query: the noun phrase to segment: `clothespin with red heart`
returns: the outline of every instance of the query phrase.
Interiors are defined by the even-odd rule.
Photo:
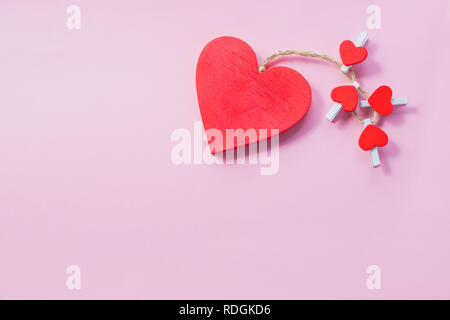
[[[351,40],[346,40],[341,43],[339,49],[340,54],[343,65],[341,68],[341,72],[347,73],[352,65],[357,64],[365,60],[367,56],[367,51],[364,47],[368,39],[368,36],[366,32],[361,32],[358,38],[354,44]]]
[[[332,123],[336,117],[341,111],[343,109],[348,112],[353,112],[358,105],[358,95],[357,90],[359,87],[359,83],[355,81],[352,85],[342,86],[337,87],[332,90],[331,94],[331,98],[334,102],[332,107],[325,116]]]
[[[364,129],[360,136],[359,141],[359,145],[362,149],[366,151],[370,151],[371,162],[373,167],[378,167],[381,163],[378,151],[378,147],[384,147],[388,142],[388,137],[386,133],[381,129],[374,125],[372,123],[371,119],[363,119]]]
[[[369,98],[368,100],[360,100],[360,107],[366,108],[367,107],[372,107],[375,111],[384,116],[389,115],[393,109],[393,105],[405,105],[408,103],[408,99],[406,97],[396,98],[392,98],[392,91],[390,87],[386,86],[381,86],[375,90]]]

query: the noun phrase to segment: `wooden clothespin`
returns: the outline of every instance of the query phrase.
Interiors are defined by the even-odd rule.
[[[368,40],[368,36],[366,32],[361,32],[354,45],[352,41],[348,40],[342,42],[339,49],[340,53],[341,59],[344,65],[340,68],[342,72],[347,73],[352,65],[359,63],[365,60],[367,56],[367,51],[364,47]]]
[[[359,146],[364,150],[370,152],[371,161],[373,167],[378,167],[381,163],[378,151],[378,147],[382,147],[386,145],[388,141],[388,137],[385,132],[376,126],[372,124],[372,120],[368,118],[363,120],[364,128],[360,136],[359,141]]]
[[[396,106],[405,105],[408,103],[408,98],[406,97],[402,97],[398,98],[391,98],[391,104]],[[360,103],[360,107],[364,108],[371,107],[368,100],[361,100]]]
[[[370,96],[368,100],[362,100],[359,105],[364,108],[368,107],[372,107],[375,111],[384,116],[389,115],[393,110],[393,105],[405,105],[408,103],[408,99],[406,97],[398,98],[392,98],[392,89],[389,87],[384,85],[377,88]]]
[[[343,86],[333,89],[331,96],[332,100],[335,101],[332,107],[325,116],[332,123],[336,117],[341,111],[343,109],[348,112],[353,112],[356,108],[358,104],[358,97],[357,90],[359,87],[359,83],[355,81],[352,84],[352,86]]]

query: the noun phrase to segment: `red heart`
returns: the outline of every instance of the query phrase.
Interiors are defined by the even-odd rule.
[[[198,60],[196,76],[197,95],[204,127],[213,153],[242,146],[268,138],[272,135],[270,129],[278,129],[280,133],[290,128],[304,116],[310,107],[311,99],[311,89],[308,83],[302,75],[293,69],[285,67],[274,67],[259,73],[256,55],[250,46],[240,39],[229,37],[222,37],[213,40],[205,46]],[[227,145],[225,141],[226,129],[254,129],[258,132],[256,137],[249,137],[242,141],[233,141]],[[207,129],[217,129],[223,134],[223,143],[216,143],[214,135]],[[267,137],[259,132],[260,128],[267,130]]]
[[[358,97],[357,90],[353,85],[349,85],[347,86],[340,86],[333,89],[331,93],[331,98],[332,100],[341,104],[343,109],[348,112],[351,112],[355,110],[358,104]]]
[[[382,130],[379,128],[375,126],[370,124],[371,125],[367,125],[361,134],[359,138],[359,145],[362,149],[366,151],[370,150],[374,147],[376,146],[381,147],[385,146],[388,142],[388,137],[386,133]]]
[[[349,40],[344,40],[340,45],[339,50],[341,58],[343,64],[347,66],[356,64],[361,62],[365,60],[368,54],[366,48],[362,47],[356,47],[353,43],[353,42]]]
[[[390,87],[386,86],[381,86],[375,90],[372,94],[368,100],[369,103],[372,108],[379,113],[384,116],[389,115],[393,110],[393,106],[391,102],[392,94],[392,90]]]

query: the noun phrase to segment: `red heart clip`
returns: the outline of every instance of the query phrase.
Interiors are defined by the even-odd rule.
[[[366,48],[362,47],[356,47],[353,43],[353,42],[349,40],[344,40],[340,45],[339,50],[341,58],[343,64],[347,66],[356,64],[361,62],[365,60],[368,54]]]
[[[347,86],[340,86],[333,89],[331,93],[331,98],[332,100],[341,104],[343,109],[348,112],[353,112],[356,108],[358,104],[358,97],[357,90],[353,85],[349,85]]]
[[[374,125],[367,125],[361,134],[359,138],[359,145],[362,149],[366,151],[371,150],[373,147],[378,146],[376,147],[381,147],[385,146],[388,142],[388,137],[386,133],[382,130]]]
[[[393,106],[391,102],[392,95],[392,91],[390,87],[386,86],[381,86],[375,90],[372,94],[368,100],[368,102],[373,109],[379,113],[384,116],[389,115],[393,110]]]

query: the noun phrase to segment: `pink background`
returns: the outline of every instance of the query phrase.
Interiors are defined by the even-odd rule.
[[[253,299],[352,298],[450,298],[449,111],[448,103],[450,6],[448,1],[210,1],[127,1],[73,0],[33,1],[1,0],[0,13],[0,298],[218,298]],[[211,38],[231,34],[250,43],[260,60],[279,49],[310,49],[338,57],[338,44],[345,39],[355,40],[361,30],[369,32],[368,59],[355,68],[361,85],[371,91],[383,83],[392,86],[395,96],[408,96],[410,103],[380,122],[391,142],[380,150],[382,168],[371,169],[368,154],[356,145],[362,126],[350,116],[342,115],[334,126],[325,120],[331,88],[347,82],[331,64],[299,58],[280,59],[278,65],[290,66],[301,72],[312,86],[313,102],[307,116],[294,128],[280,137],[280,172],[273,176],[259,176],[259,165],[173,165],[170,156],[172,131],[179,128],[193,129],[193,122],[200,119],[195,90],[195,67],[201,49]],[[69,31],[66,27],[66,7],[72,3],[82,7],[82,30]],[[73,264],[82,266],[82,290],[66,289],[66,266]],[[382,290],[366,289],[366,268],[373,263],[382,269]],[[376,3],[381,9],[381,30],[366,29],[366,7]]]

